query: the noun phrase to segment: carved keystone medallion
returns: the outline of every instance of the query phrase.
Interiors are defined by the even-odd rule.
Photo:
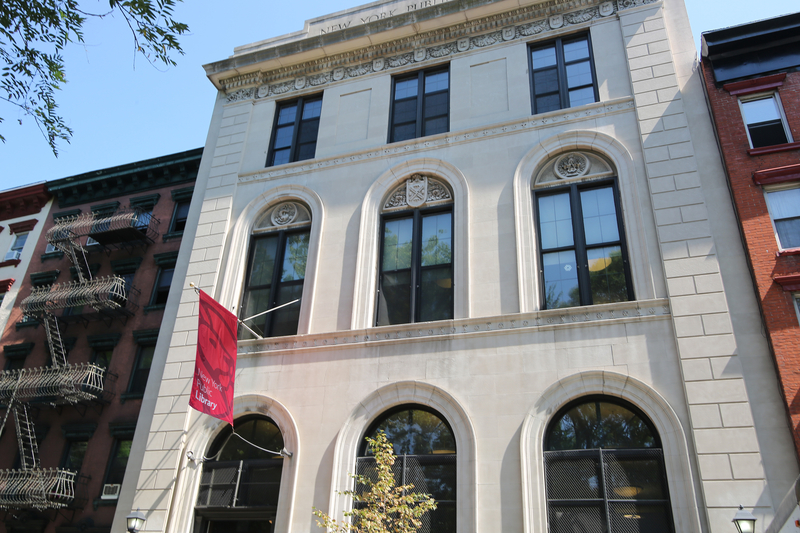
[[[579,177],[585,175],[589,171],[590,163],[586,156],[578,152],[570,152],[559,157],[554,164],[554,172],[558,178],[563,179]]]

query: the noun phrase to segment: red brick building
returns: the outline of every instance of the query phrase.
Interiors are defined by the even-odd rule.
[[[795,446],[800,457],[800,315],[800,171],[800,19],[800,12],[771,19],[702,33],[702,74],[732,192],[768,338],[772,348],[783,394],[794,433]]]
[[[19,291],[2,335],[4,357],[0,377],[0,417],[6,427],[0,438],[0,531],[109,533],[124,479],[132,441],[145,391],[156,342],[203,149],[198,149],[48,182],[45,192],[53,197],[52,215],[40,221],[41,237],[26,244],[33,256],[24,279],[17,279]]]

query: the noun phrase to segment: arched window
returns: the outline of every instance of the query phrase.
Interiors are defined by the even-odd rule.
[[[549,533],[603,532],[614,533],[669,533],[673,531],[671,509],[660,439],[650,420],[634,406],[616,398],[598,396],[582,398],[563,407],[551,421],[546,431],[544,452]]]
[[[534,193],[534,207],[536,215],[536,233],[538,240],[543,307],[547,309],[627,301],[633,299],[633,293],[619,192],[612,165],[598,155],[580,152],[570,152],[554,158],[544,165],[537,175]]]
[[[217,437],[207,453],[212,459],[203,463],[202,472],[196,508],[196,517],[194,533],[272,533],[278,504],[283,463],[281,455],[268,452],[258,448],[279,452],[284,446],[281,431],[273,421],[264,417],[254,416],[236,420],[236,432],[249,442],[244,441],[233,435],[230,426]]]
[[[240,318],[254,331],[262,337],[271,337],[297,334],[300,309],[300,301],[269,313],[264,312],[302,297],[309,248],[311,219],[309,209],[298,202],[282,202],[268,209],[256,223],[251,239]],[[239,339],[255,338],[248,330],[240,326]]]
[[[385,433],[397,457],[393,470],[398,485],[413,484],[415,492],[430,493],[437,503],[437,509],[425,515],[421,532],[426,533],[454,533],[456,529],[456,447],[454,434],[448,423],[439,413],[420,405],[405,405],[390,410],[372,424],[365,435],[373,438],[380,430]],[[366,441],[362,442],[357,463],[357,474],[367,476],[374,475],[374,459],[369,452]]]
[[[452,194],[447,185],[437,179],[421,174],[415,174],[393,190],[384,203],[381,220],[381,249],[380,253],[376,326],[449,319],[453,318],[453,237]]]

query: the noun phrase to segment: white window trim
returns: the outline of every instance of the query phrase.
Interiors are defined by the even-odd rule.
[[[749,147],[753,149],[753,144],[750,135],[749,126],[745,118],[744,110],[741,105],[747,102],[771,98],[775,99],[780,116],[782,125],[787,138],[787,143],[794,143],[793,139],[779,94],[777,90],[757,93],[740,96],[738,99],[738,103],[742,120],[745,127],[745,131],[748,139]]]
[[[780,240],[775,224],[775,220],[772,212],[772,208],[769,200],[768,193],[796,189],[800,188],[800,181],[791,181],[778,184],[768,185],[762,186],[763,193],[769,216],[775,240],[778,246],[779,252],[790,250],[796,250],[799,248],[788,248],[784,247]]]

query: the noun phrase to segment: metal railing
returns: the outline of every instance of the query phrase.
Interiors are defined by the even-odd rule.
[[[103,246],[134,242],[152,244],[159,235],[158,228],[160,221],[149,212],[136,209],[126,209],[118,211],[111,215],[105,216],[88,213],[60,219],[46,234],[46,238],[51,245],[68,254],[70,248],[79,248],[86,251],[86,247],[79,244],[79,240],[83,237],[90,237]]]
[[[67,363],[64,367],[27,368],[18,370],[9,370],[0,372],[0,403],[8,405],[14,397],[19,401],[26,402],[42,400],[58,405],[74,404],[99,398],[104,392],[104,381],[106,370],[102,367],[92,363],[84,363],[72,364]]]
[[[44,313],[59,309],[74,308],[81,308],[85,306],[90,306],[96,311],[101,312],[118,311],[128,315],[132,314],[138,306],[131,297],[138,295],[139,291],[133,287],[127,288],[124,278],[117,276],[107,276],[84,282],[67,282],[46,287],[34,288],[29,296],[23,300],[20,306],[25,316],[40,316]]]
[[[38,469],[10,470],[0,470],[0,509],[22,509],[33,508],[39,510],[64,508],[72,504],[75,499],[75,481],[76,473],[68,470],[58,469]]]

